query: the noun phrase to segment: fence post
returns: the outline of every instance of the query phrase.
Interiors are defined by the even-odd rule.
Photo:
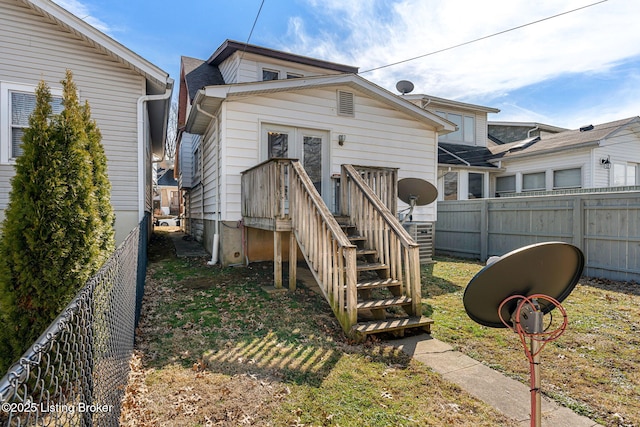
[[[573,228],[572,232],[573,236],[573,244],[580,249],[583,250],[584,242],[583,238],[584,228],[584,221],[585,217],[584,212],[584,205],[582,197],[578,196],[573,198],[573,216],[572,220],[573,224]]]
[[[482,199],[481,202],[480,229],[480,260],[484,263],[488,258],[488,236],[489,232],[488,203],[488,199]]]

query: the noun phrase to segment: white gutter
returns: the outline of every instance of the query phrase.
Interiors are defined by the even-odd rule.
[[[139,216],[138,221],[142,220],[144,216],[144,211],[146,198],[145,189],[145,141],[145,112],[144,103],[151,101],[165,100],[170,98],[172,94],[172,86],[168,85],[164,94],[152,95],[144,95],[139,97],[137,101],[137,135],[138,139],[137,143],[138,165],[138,206]]]

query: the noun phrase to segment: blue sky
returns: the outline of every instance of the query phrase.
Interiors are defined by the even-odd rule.
[[[249,43],[360,67],[362,76],[394,93],[397,80],[409,79],[415,84],[415,92],[498,108],[502,112],[490,115],[490,121],[533,121],[570,128],[610,121],[640,114],[640,2],[635,0],[609,0],[593,6],[458,48],[371,72],[364,71],[429,53],[591,4],[598,0],[490,0],[473,2],[462,0],[266,0]],[[152,0],[54,0],[59,4],[166,71],[177,81],[181,54],[206,60],[226,38],[246,42],[262,0],[190,0],[184,1]]]

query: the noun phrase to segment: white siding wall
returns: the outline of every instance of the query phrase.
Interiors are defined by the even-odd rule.
[[[220,64],[219,67],[226,84],[229,84],[262,81],[262,69],[267,68],[276,71],[281,71],[281,78],[286,78],[286,72],[300,74],[306,76],[314,76],[331,74],[335,74],[335,71],[319,68],[261,56],[256,54],[236,52]]]
[[[0,81],[31,85],[35,87],[42,78],[53,88],[59,88],[67,67],[74,73],[74,80],[79,90],[81,101],[88,100],[91,107],[92,115],[101,131],[108,162],[108,171],[112,186],[112,201],[116,214],[117,239],[122,239],[138,222],[138,181],[136,106],[137,98],[145,94],[145,83],[142,77],[92,48],[68,32],[14,0],[0,0]],[[0,164],[0,211],[4,210],[8,200],[9,182],[14,173],[14,165]]]
[[[215,209],[219,206],[216,202],[218,191],[217,169],[218,167],[218,152],[219,148],[218,141],[219,136],[218,132],[217,119],[215,124],[209,133],[210,135],[203,146],[203,173],[202,182],[204,194],[204,218],[214,220],[217,216],[218,211]]]
[[[261,161],[259,144],[261,124],[274,124],[322,130],[327,131],[330,136],[329,155],[331,159],[330,173],[340,173],[340,164],[345,163],[399,168],[399,177],[417,177],[436,183],[436,161],[435,131],[423,124],[376,101],[356,93],[356,118],[337,116],[336,111],[336,87],[275,94],[246,98],[224,104],[220,123],[227,125],[221,132],[223,141],[222,162],[223,167],[222,186],[222,220],[240,220],[240,173]],[[435,205],[419,208],[414,215],[414,221],[435,221]],[[338,134],[346,134],[345,146],[338,146]],[[346,87],[340,89],[353,91]]]
[[[543,156],[537,156],[533,158],[513,159],[514,160],[504,159],[501,165],[507,170],[498,176],[516,175],[516,188],[519,192],[522,187],[522,174],[527,173],[546,172],[546,190],[553,190],[553,171],[556,170],[576,168],[582,168],[582,187],[584,188],[589,181],[589,177],[593,170],[592,163],[591,149],[587,149],[566,151],[567,152],[554,153]],[[491,185],[494,190],[496,185]]]
[[[613,168],[607,169],[600,167],[600,158],[607,158],[609,155],[611,163],[621,163],[626,164],[631,163],[640,164],[640,138],[631,133],[627,130],[622,130],[611,138],[607,139],[596,151],[596,161],[599,166],[595,169],[598,173],[598,181],[604,184],[598,186],[606,186],[613,185]],[[636,170],[637,180],[640,171]]]

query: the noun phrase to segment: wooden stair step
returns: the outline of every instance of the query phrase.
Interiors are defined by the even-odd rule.
[[[354,326],[354,329],[361,334],[367,334],[398,330],[419,327],[428,327],[435,322],[433,320],[424,316],[419,317],[399,318],[393,319],[377,320],[359,323]]]
[[[377,251],[374,249],[358,249],[356,252],[356,256],[375,255],[377,254]]]
[[[377,263],[361,263],[357,264],[357,270],[358,272],[369,271],[382,270],[389,269],[389,266],[387,264]]]
[[[359,290],[366,289],[371,289],[383,287],[400,286],[401,282],[395,279],[388,278],[390,279],[383,279],[358,282],[355,287]]]
[[[390,298],[386,299],[372,300],[366,300],[361,302],[356,305],[357,309],[382,309],[395,306],[409,305],[412,301],[410,297],[402,296],[400,297]]]
[[[357,242],[358,241],[366,241],[367,239],[366,237],[362,236],[347,236],[349,240],[353,243]]]

